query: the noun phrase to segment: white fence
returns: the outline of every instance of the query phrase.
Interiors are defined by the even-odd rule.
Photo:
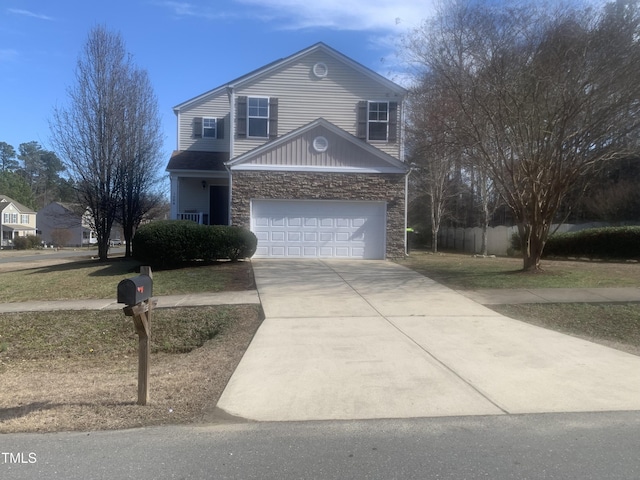
[[[482,230],[480,227],[472,228],[462,228],[444,227],[440,229],[438,237],[438,248],[467,252],[473,254],[480,254],[482,243]],[[512,234],[519,232],[516,226],[510,227],[498,226],[487,228],[487,254],[492,255],[506,255],[509,247],[510,249]],[[576,225],[572,224],[553,225],[551,231],[554,234],[557,226],[557,233],[561,233],[599,227],[608,226],[602,222]]]

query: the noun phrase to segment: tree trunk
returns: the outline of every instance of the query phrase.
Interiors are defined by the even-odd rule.
[[[105,239],[100,239],[98,242],[98,254],[100,261],[106,261],[108,258],[109,241],[108,237],[105,241]]]
[[[481,253],[483,256],[487,256],[488,252],[488,224],[484,221],[482,228],[482,238],[481,249]]]
[[[133,237],[133,227],[130,225],[125,226],[127,227],[123,227],[123,233],[125,244],[125,258],[129,258],[132,256],[131,247],[131,241]]]
[[[537,272],[542,271],[540,264],[543,251],[546,243],[546,239],[548,232],[545,232],[544,226],[536,227],[529,225],[519,225],[518,227],[521,241],[521,248],[523,259],[523,271],[528,272]]]
[[[432,253],[438,253],[438,236],[441,216],[434,206],[433,196],[432,196],[430,216],[431,216],[432,237],[431,239]]]
[[[438,232],[434,226],[432,229],[432,240],[431,238],[432,246],[432,253],[434,253],[434,254],[438,252]]]

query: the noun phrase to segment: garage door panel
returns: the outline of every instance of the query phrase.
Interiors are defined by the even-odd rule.
[[[251,227],[258,239],[258,246],[255,257],[267,258],[360,258],[379,259],[384,257],[386,206],[381,202],[339,201],[297,201],[253,200]]]
[[[272,231],[271,234],[271,241],[274,242],[283,242],[285,238],[285,232],[279,231]]]
[[[303,241],[306,242],[314,242],[318,241],[318,232],[303,232]]]

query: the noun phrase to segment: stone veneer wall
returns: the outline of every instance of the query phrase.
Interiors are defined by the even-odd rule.
[[[404,175],[392,174],[326,173],[248,171],[237,171],[232,173],[232,203],[231,208],[232,224],[250,228],[250,199],[295,199],[383,201],[387,201],[386,242],[386,257],[395,258],[405,256],[405,184]]]

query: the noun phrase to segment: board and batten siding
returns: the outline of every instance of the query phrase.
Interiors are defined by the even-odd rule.
[[[230,148],[230,133],[231,129],[230,120],[230,108],[228,95],[225,90],[221,89],[219,94],[211,97],[207,97],[201,101],[194,104],[187,109],[180,111],[179,121],[178,144],[178,150],[215,151],[219,151],[228,152]],[[206,118],[224,118],[224,138],[220,139],[212,138],[195,138],[193,134],[194,118]]]
[[[372,155],[353,143],[318,126],[306,132],[275,148],[270,149],[246,162],[246,165],[314,167],[359,168],[368,169],[378,167],[382,168],[389,167],[388,163],[381,159],[376,160]],[[313,147],[313,140],[319,136],[324,136],[328,141],[328,149],[323,152],[317,152]]]
[[[402,98],[389,88],[331,56],[322,52],[315,52],[264,76],[260,76],[235,91],[236,96],[278,97],[278,136],[284,135],[321,117],[355,136],[357,131],[358,102],[364,100],[398,102],[398,130],[400,126]],[[236,138],[234,144],[233,157],[243,154],[265,143],[267,139]],[[377,148],[397,158],[400,156],[400,143],[370,142]],[[316,63],[324,63],[329,71],[326,77],[319,78],[314,75],[313,68]],[[399,130],[396,138],[401,139]]]

